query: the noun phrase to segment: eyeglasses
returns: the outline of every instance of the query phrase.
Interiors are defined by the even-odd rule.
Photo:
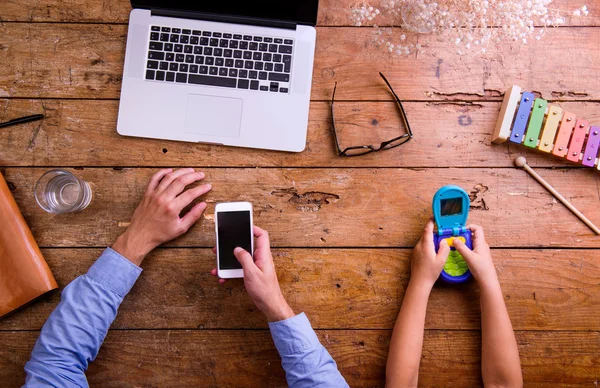
[[[331,114],[333,134],[338,155],[348,157],[366,155],[366,154],[383,150],[388,150],[400,146],[414,137],[410,127],[403,105],[386,78],[380,71],[379,74],[385,82],[394,97],[398,107],[399,107],[401,117],[406,129],[407,133],[387,141],[381,143],[377,149],[372,145],[353,146],[348,147],[343,150],[340,147],[337,134],[337,130],[335,125],[334,110],[334,100],[337,83],[335,83],[331,102]]]

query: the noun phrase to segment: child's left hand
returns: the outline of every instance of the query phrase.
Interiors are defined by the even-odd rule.
[[[434,229],[434,223],[431,218],[426,224],[423,235],[415,247],[413,253],[411,263],[411,281],[432,288],[439,276],[443,268],[449,254],[450,248],[445,240],[441,241],[438,253],[436,255],[433,235]]]

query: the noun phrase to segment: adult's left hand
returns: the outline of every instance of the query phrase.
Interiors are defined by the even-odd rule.
[[[205,178],[205,173],[197,172],[192,168],[184,168],[174,171],[170,169],[163,169],[156,173],[150,180],[144,196],[134,213],[129,226],[125,232],[117,239],[112,248],[135,264],[140,265],[146,255],[156,247],[185,233],[201,216],[207,206],[205,202],[198,203],[181,218],[180,215],[181,211],[199,197],[211,190],[212,186],[208,184],[201,185],[185,190],[186,186]]]

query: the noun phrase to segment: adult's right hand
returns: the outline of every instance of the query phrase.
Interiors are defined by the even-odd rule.
[[[239,247],[234,249],[234,255],[241,264],[244,271],[244,283],[247,291],[257,307],[264,313],[269,322],[281,321],[296,316],[287,303],[281,292],[276,273],[273,260],[268,233],[264,230],[256,226],[253,229],[254,235],[257,239],[255,248],[254,257],[247,251]],[[212,276],[217,276],[217,269],[215,267],[211,272]],[[226,279],[219,279],[219,283],[224,283]]]

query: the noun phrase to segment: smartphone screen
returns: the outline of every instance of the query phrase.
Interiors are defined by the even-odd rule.
[[[250,211],[226,211],[226,212],[217,212],[218,238],[219,268],[223,270],[242,269],[241,265],[235,257],[233,251],[236,247],[240,247],[251,253],[251,238]]]
[[[453,198],[449,199],[441,199],[441,216],[447,216],[454,215],[462,213],[462,204],[463,198]]]

